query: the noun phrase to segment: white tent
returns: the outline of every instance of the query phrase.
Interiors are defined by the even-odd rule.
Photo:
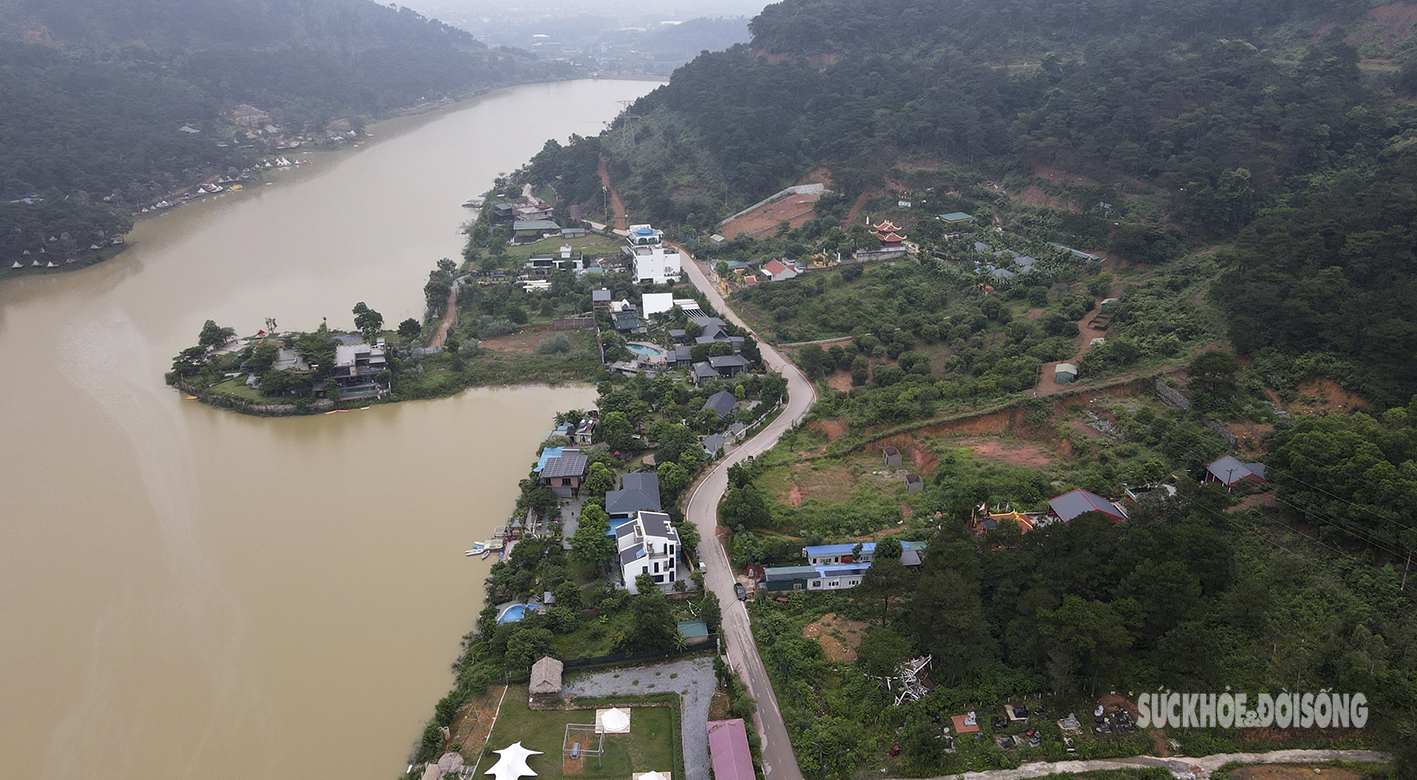
[[[507,748],[495,751],[499,756],[498,761],[483,774],[494,776],[498,780],[515,780],[524,776],[536,776],[535,772],[528,767],[527,758],[532,755],[540,755],[542,752],[529,750],[522,746],[521,742],[517,742]]]
[[[628,733],[631,719],[629,713],[617,708],[599,711],[596,716],[601,733],[611,734]]]

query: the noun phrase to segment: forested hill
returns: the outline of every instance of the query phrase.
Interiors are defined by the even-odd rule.
[[[870,51],[884,53],[923,44],[932,46],[947,41],[964,52],[990,48],[995,56],[1034,46],[1050,47],[1097,38],[1142,34],[1162,40],[1177,41],[1250,34],[1297,21],[1348,19],[1371,4],[1354,0],[1188,0],[1184,2],[1159,2],[1152,0],[1009,0],[1000,3],[977,0],[881,0],[864,4],[855,0],[788,0],[767,6],[751,24],[755,48],[772,53],[805,55]]]
[[[0,0],[0,264],[41,248],[67,256],[127,229],[128,214],[168,196],[175,190],[253,163],[293,140],[320,142],[335,121],[340,132],[359,131],[364,119],[405,107],[502,85],[565,76],[566,66],[539,62],[523,52],[488,49],[466,33],[404,9],[362,0]],[[260,121],[238,126],[232,112],[242,106],[255,107]]]
[[[816,172],[840,195],[818,206],[816,217],[846,218],[850,204],[874,202],[874,214],[933,187],[932,208],[987,213],[994,223],[1037,240],[1081,244],[1141,263],[1165,262],[1202,249],[1229,271],[1209,287],[1230,321],[1233,341],[1249,357],[1273,352],[1357,382],[1373,398],[1403,404],[1417,389],[1417,270],[1410,217],[1417,209],[1410,181],[1416,147],[1417,4],[1321,0],[1077,0],[783,0],[751,21],[752,43],[701,55],[632,107],[633,146],[623,117],[607,134],[566,147],[550,143],[523,175],[594,212],[602,207],[595,158],[607,154],[612,175],[635,219],[703,234],[715,232],[718,220]],[[822,250],[831,225],[816,220],[791,237],[810,253]],[[889,215],[913,228],[922,215],[902,211]],[[1339,360],[1299,359],[1314,352]]]

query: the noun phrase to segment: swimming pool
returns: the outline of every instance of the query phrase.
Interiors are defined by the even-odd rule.
[[[643,343],[631,342],[625,347],[630,351],[642,355],[662,355],[666,354],[665,350],[659,347]]]
[[[523,619],[528,608],[526,604],[516,604],[508,607],[500,614],[497,620],[498,624],[517,622]]]

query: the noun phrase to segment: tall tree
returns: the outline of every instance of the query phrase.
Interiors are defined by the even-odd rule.
[[[633,597],[631,605],[631,630],[627,637],[629,647],[636,650],[657,651],[669,651],[677,646],[679,636],[672,606],[651,575],[641,574],[636,579],[637,595]]]
[[[881,620],[883,627],[886,623],[890,600],[908,595],[913,574],[896,558],[876,558],[866,572],[858,586],[850,591],[852,596],[864,600],[879,600],[882,608]]]
[[[354,321],[356,327],[364,336],[366,341],[372,344],[382,331],[383,325],[383,316],[376,311],[369,308],[362,300],[353,307]]]
[[[614,538],[609,535],[610,530],[609,519],[604,509],[594,504],[585,504],[581,511],[576,530],[572,536],[570,557],[573,561],[582,565],[604,567],[617,550]]]

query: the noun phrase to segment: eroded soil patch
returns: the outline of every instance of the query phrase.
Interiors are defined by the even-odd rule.
[[[848,620],[833,613],[828,613],[818,620],[804,627],[803,635],[818,642],[829,660],[835,662],[853,662],[856,658],[856,651],[869,624],[865,622]]]

